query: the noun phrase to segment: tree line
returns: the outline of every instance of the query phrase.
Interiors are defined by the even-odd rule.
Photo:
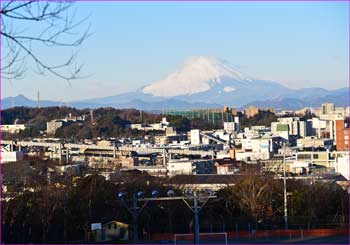
[[[4,243],[54,243],[84,241],[90,229],[90,224],[115,220],[131,224],[133,219],[116,196],[119,191],[126,191],[129,197],[138,191],[143,191],[148,195],[155,189],[159,190],[161,196],[165,196],[169,187],[166,179],[160,179],[137,172],[128,172],[121,175],[112,182],[97,174],[93,174],[72,182],[68,181],[60,185],[47,184],[36,188],[34,192],[26,191],[22,194],[7,202],[2,202],[2,237]],[[201,231],[205,232],[211,224],[218,228],[225,224],[227,230],[235,230],[236,225],[240,229],[246,229],[248,223],[255,229],[283,228],[283,183],[269,175],[260,175],[250,172],[241,177],[237,177],[235,185],[225,187],[217,192],[217,198],[209,201],[200,214]],[[312,184],[298,180],[288,180],[288,215],[291,228],[300,229],[314,228],[332,223],[339,227],[348,223],[348,211],[349,205],[347,192],[334,183],[327,183],[317,182]],[[194,224],[192,212],[179,200],[169,202],[150,202],[142,212],[139,219],[139,231],[145,231],[149,235],[156,233],[192,233]],[[173,190],[179,195],[183,195],[184,191],[181,187]]]
[[[86,120],[78,123],[73,123],[58,129],[54,137],[70,139],[70,138],[81,139],[90,139],[99,137],[103,138],[116,137],[114,138],[125,137],[142,137],[147,134],[158,134],[161,132],[146,132],[129,129],[127,125],[134,123],[146,123],[144,124],[159,123],[164,116],[170,123],[170,126],[174,126],[179,132],[186,132],[192,129],[210,130],[214,129],[223,128],[222,123],[217,122],[214,124],[210,122],[196,118],[191,119],[178,115],[166,115],[140,111],[135,109],[98,108],[93,110],[94,118],[92,124],[89,109],[79,109],[67,107],[51,107],[39,108],[15,107],[1,111],[1,124],[12,124],[16,121],[17,124],[29,124],[32,126],[14,135],[4,134],[4,138],[19,138],[40,137],[40,131],[45,131],[47,122],[54,119],[64,119],[67,115],[78,116],[86,115]]]

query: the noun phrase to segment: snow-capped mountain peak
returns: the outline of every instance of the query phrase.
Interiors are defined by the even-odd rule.
[[[252,81],[249,77],[243,75],[243,74],[236,70],[225,61],[212,57],[198,56],[196,57],[192,57],[185,61],[185,62],[181,69],[171,74],[165,79],[151,84],[143,88],[143,93],[161,97],[172,97],[182,95],[190,95],[207,91],[220,84],[224,81],[232,81],[232,84],[229,84],[230,91],[235,91],[235,83],[247,85]]]

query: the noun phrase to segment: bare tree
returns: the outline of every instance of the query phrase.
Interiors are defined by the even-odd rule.
[[[82,66],[77,64],[76,59],[77,53],[84,40],[89,36],[89,29],[86,25],[87,18],[78,19],[76,15],[76,10],[73,6],[73,1],[51,1],[29,0],[20,1],[12,0],[5,0],[1,2],[1,9],[0,13],[1,21],[1,28],[0,32],[2,40],[1,74],[3,78],[12,79],[18,79],[24,76],[26,69],[26,62],[30,61],[34,63],[34,70],[41,75],[48,73],[65,80],[69,81],[73,79],[81,78],[81,70]],[[48,50],[54,48],[59,48],[60,53],[66,58],[59,57],[55,57],[56,64],[50,60]]]

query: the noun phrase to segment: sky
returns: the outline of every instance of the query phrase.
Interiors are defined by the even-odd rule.
[[[216,57],[227,61],[244,73],[256,78],[276,81],[290,88],[319,87],[330,89],[337,89],[348,85],[349,63],[349,2],[161,2],[77,2],[75,6],[78,17],[86,17],[92,34],[79,49],[78,59],[83,65],[84,79],[74,80],[69,83],[52,75],[42,76],[33,71],[34,65],[28,60],[25,76],[19,80],[2,80],[2,98],[22,94],[34,100],[39,90],[41,99],[59,100],[63,102],[115,95],[123,92],[132,91],[148,84],[165,78],[168,74],[177,70],[188,57],[200,55]],[[54,62],[66,53],[54,48],[40,50],[48,61]],[[31,25],[32,31],[38,31]]]

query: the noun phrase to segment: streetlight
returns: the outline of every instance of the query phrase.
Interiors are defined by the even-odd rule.
[[[175,192],[172,190],[167,190],[167,197],[159,197],[159,193],[156,189],[151,192],[152,198],[144,198],[144,193],[140,191],[133,195],[132,203],[133,203],[132,207],[128,206],[125,200],[126,193],[122,192],[118,193],[118,198],[122,200],[124,205],[131,214],[133,218],[133,231],[134,235],[133,238],[135,243],[138,239],[138,217],[141,212],[149,201],[165,201],[182,200],[189,208],[193,212],[194,216],[195,223],[194,234],[194,244],[199,244],[200,227],[199,222],[199,213],[208,201],[209,199],[216,198],[215,193],[211,190],[207,190],[207,192],[203,194],[204,193],[197,193],[197,191],[187,190],[185,192],[185,196],[175,196]],[[138,201],[145,201],[141,207],[136,206]],[[193,201],[193,207],[191,204],[189,201]],[[202,203],[202,205],[199,204]]]
[[[139,207],[137,204],[138,201],[144,198],[144,192],[140,191],[135,194],[133,194],[132,202],[132,206],[130,208],[126,199],[126,193],[124,192],[119,192],[117,196],[118,196],[118,199],[120,199],[125,207],[132,216],[133,220],[133,238],[135,244],[138,240],[138,218],[140,214],[145,207],[147,203],[147,201],[144,202],[142,206]],[[152,196],[156,194],[152,192]]]

